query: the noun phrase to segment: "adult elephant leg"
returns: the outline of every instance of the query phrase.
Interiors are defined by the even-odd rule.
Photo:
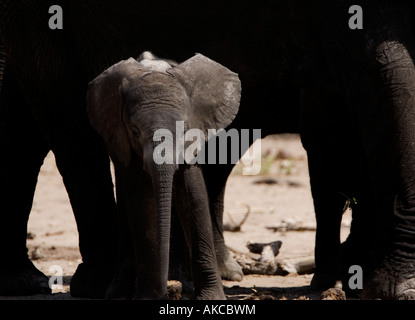
[[[301,137],[302,143],[307,152],[311,190],[314,204],[317,229],[316,228],[315,247],[315,273],[311,283],[311,287],[316,290],[323,290],[334,286],[337,280],[340,280],[341,265],[340,248],[340,228],[342,216],[345,207],[346,199],[342,193],[342,187],[339,183],[342,179],[334,174],[345,170],[341,163],[342,155],[341,151],[337,149],[336,141],[332,141],[333,135],[328,134],[326,130],[331,131],[327,126],[331,124],[323,122],[319,115],[324,113],[324,107],[331,105],[317,99],[315,94],[305,89],[302,95],[302,120]],[[334,158],[336,161],[330,160]]]
[[[233,168],[232,164],[225,165],[213,164],[203,165],[203,172],[209,197],[212,226],[216,255],[221,276],[223,279],[233,281],[241,281],[243,278],[242,268],[233,258],[226,246],[223,231],[223,223],[224,201],[226,183],[229,175]]]
[[[184,166],[179,169],[179,176],[175,185],[175,193],[174,198],[182,225],[190,251],[192,270],[192,277],[194,282],[196,299],[225,299],[225,297],[217,263],[211,222],[207,192],[202,172],[200,168],[196,166]]]
[[[114,272],[115,256],[117,241],[115,226],[115,202],[110,170],[110,161],[103,144],[99,137],[91,128],[87,127],[83,130],[74,123],[73,135],[63,141],[53,149],[56,159],[57,166],[62,176],[73,210],[79,234],[79,246],[83,261],[78,267],[71,281],[71,295],[81,297],[103,297]]]
[[[351,275],[349,272],[350,266],[359,266],[364,270],[368,270],[370,261],[374,238],[373,222],[377,219],[376,212],[373,210],[376,205],[374,204],[372,190],[368,175],[369,170],[365,165],[359,172],[360,178],[356,179],[357,190],[353,195],[350,205],[352,212],[352,219],[349,234],[345,242],[341,244],[342,254],[342,271],[343,289],[348,297],[359,295],[361,291],[357,288],[348,286]],[[364,159],[364,154],[359,158]]]
[[[368,6],[372,9],[365,11],[365,28],[357,33],[350,30],[347,25],[338,24],[347,14],[347,1],[327,1],[327,10],[315,11],[322,24],[320,39],[326,50],[326,56],[331,68],[332,79],[338,79],[337,86],[349,100],[349,104],[354,113],[353,119],[356,124],[359,140],[362,144],[370,181],[370,190],[373,195],[372,208],[366,205],[367,215],[375,217],[370,227],[373,232],[369,241],[374,244],[371,249],[371,266],[362,272],[365,278],[361,297],[366,298],[395,299],[400,298],[415,298],[415,276],[414,272],[415,254],[415,169],[413,140],[415,140],[415,103],[414,99],[415,85],[415,68],[413,62],[413,36],[411,28],[412,13],[407,2],[379,2]],[[329,25],[334,28],[323,28]]]
[[[311,283],[312,289],[326,289],[334,286],[336,281],[340,279],[340,269],[341,265],[340,248],[340,227],[345,205],[345,198],[338,192],[332,188],[332,182],[324,179],[328,172],[326,171],[322,172],[321,170],[327,170],[327,168],[322,168],[322,164],[328,159],[322,154],[315,155],[308,151],[309,171],[310,181],[315,211],[316,220],[315,255],[315,273]]]
[[[394,40],[380,42],[376,49],[380,77],[379,94],[375,104],[371,105],[367,111],[361,110],[359,115],[362,122],[362,131],[367,151],[376,206],[375,235],[375,259],[367,280],[364,284],[362,298],[401,299],[415,299],[415,184],[415,149],[413,145],[415,138],[415,67],[408,43],[404,44]]]
[[[40,168],[49,150],[44,138],[37,126],[32,114],[20,92],[9,69],[6,68],[3,79],[0,96],[0,148],[2,156],[0,158],[0,178],[1,184],[0,201],[1,205],[0,216],[0,250],[3,256],[0,268],[0,295],[26,295],[40,293],[49,293],[48,278],[37,269],[28,258],[26,244],[28,218],[30,213]]]

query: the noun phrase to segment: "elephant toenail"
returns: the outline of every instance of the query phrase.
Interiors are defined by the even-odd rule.
[[[400,295],[399,300],[415,300],[415,289],[407,289],[409,290],[405,290],[401,296]]]

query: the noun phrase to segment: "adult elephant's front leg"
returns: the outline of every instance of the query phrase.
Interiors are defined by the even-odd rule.
[[[39,172],[45,157],[49,151],[48,146],[37,125],[30,109],[23,97],[9,69],[6,66],[0,89],[0,148],[1,152],[0,163],[0,179],[1,183],[0,202],[0,252],[2,252],[2,260],[0,264],[0,295],[26,295],[51,292],[48,283],[48,278],[35,267],[28,257],[26,244],[28,219],[31,209]]]
[[[73,131],[74,136],[59,142],[53,149],[56,159],[57,166],[61,174],[70,199],[76,221],[79,234],[79,246],[83,261],[78,267],[71,281],[71,295],[81,297],[104,297],[108,285],[112,278],[114,270],[117,239],[115,227],[115,203],[110,171],[110,161],[103,144],[92,128],[85,128],[85,130]]]
[[[345,204],[345,199],[333,186],[332,181],[326,180],[328,172],[334,172],[326,168],[324,164],[327,158],[318,156],[314,157],[309,151],[308,155],[309,159],[309,167],[310,181],[315,211],[317,230],[316,228],[315,247],[315,273],[310,286],[315,290],[324,290],[334,286],[337,280],[340,280],[341,276],[340,237],[340,226]],[[325,171],[322,174],[321,170]]]
[[[366,147],[375,197],[375,206],[376,218],[373,225],[376,233],[373,264],[367,280],[364,284],[362,298],[401,299],[415,299],[415,145],[415,69],[412,57],[407,46],[397,41],[384,41],[379,44],[376,49],[382,83],[378,103],[374,104],[370,110],[359,110]]]
[[[311,190],[313,199],[317,226],[315,240],[315,273],[310,286],[315,290],[324,290],[334,286],[337,280],[341,279],[341,271],[340,228],[342,216],[345,207],[346,199],[342,193],[346,193],[346,184],[340,173],[345,171],[344,160],[344,155],[339,138],[329,133],[340,124],[335,122],[335,118],[329,122],[322,117],[332,106],[335,100],[327,99],[326,94],[318,94],[314,91],[304,90],[302,94],[302,104],[301,137],[302,143],[307,152]]]

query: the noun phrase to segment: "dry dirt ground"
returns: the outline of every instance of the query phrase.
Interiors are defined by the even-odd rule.
[[[272,227],[276,227],[289,218],[301,226],[315,226],[313,203],[310,192],[306,153],[297,135],[278,135],[268,137],[261,141],[261,152],[253,155],[261,160],[261,173],[253,176],[241,175],[241,165],[236,166],[228,181],[225,199],[225,223],[237,223],[243,219],[249,206],[250,212],[239,232],[225,232],[226,243],[238,259],[251,255],[246,246],[247,242],[266,243],[279,240],[282,244],[277,259],[282,260],[306,260],[313,256],[315,231],[275,231]],[[63,287],[53,289],[53,295],[39,295],[28,297],[0,297],[0,300],[9,299],[46,299],[50,300],[73,299],[69,293],[69,282],[81,259],[78,249],[78,237],[75,221],[61,177],[57,171],[53,154],[48,154],[41,171],[28,226],[28,237],[27,244],[30,255],[35,265],[48,276],[54,275],[57,269],[63,276]],[[284,276],[270,275],[246,275],[242,282],[223,281],[227,299],[320,299],[319,293],[309,291],[309,284],[313,274],[289,274]],[[343,219],[342,238],[347,237],[350,214],[346,213]]]

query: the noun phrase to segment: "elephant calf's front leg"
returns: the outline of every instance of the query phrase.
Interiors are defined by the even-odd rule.
[[[179,180],[175,185],[175,202],[177,206],[177,210],[180,218],[188,245],[190,250],[192,273],[195,289],[195,298],[208,300],[225,299],[225,297],[216,259],[207,193],[202,173],[199,167],[195,166],[184,166],[180,169]]]
[[[229,164],[230,165],[207,165],[203,166],[203,171],[208,191],[212,224],[212,228],[218,266],[222,279],[232,281],[242,281],[243,277],[243,272],[241,267],[232,256],[226,246],[223,231],[223,223],[224,201],[226,183],[227,179],[233,168],[233,165]]]

